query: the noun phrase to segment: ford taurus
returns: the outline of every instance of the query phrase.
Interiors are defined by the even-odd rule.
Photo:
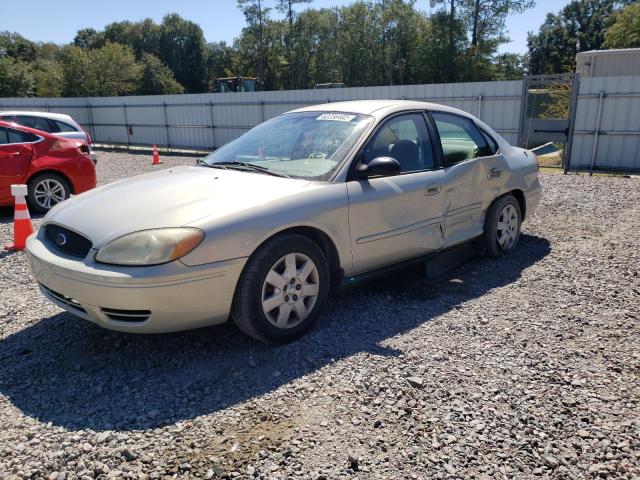
[[[376,100],[325,104],[294,110],[265,122],[191,166],[173,168],[119,181],[74,197],[52,208],[39,231],[29,238],[27,247],[33,273],[46,297],[73,314],[110,329],[144,333],[175,331],[222,323],[231,317],[242,331],[265,342],[288,342],[308,330],[316,321],[330,293],[339,283],[418,259],[471,240],[479,240],[488,256],[508,255],[517,245],[523,220],[534,214],[541,194],[536,155],[510,145],[485,123],[462,111],[439,105],[412,101]]]

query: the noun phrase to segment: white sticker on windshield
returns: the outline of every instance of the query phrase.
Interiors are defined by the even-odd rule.
[[[355,115],[338,113],[327,113],[323,114],[316,118],[316,120],[325,120],[334,121],[349,122],[355,118]]]

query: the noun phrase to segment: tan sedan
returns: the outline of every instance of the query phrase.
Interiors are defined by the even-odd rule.
[[[27,243],[33,273],[46,297],[71,313],[110,329],[143,333],[175,331],[220,323],[232,318],[245,333],[269,343],[288,341],[307,331],[316,321],[332,287],[413,259],[419,261],[454,245],[481,237],[487,255],[507,255],[518,243],[522,220],[533,215],[541,194],[536,155],[510,145],[485,123],[462,111],[436,104],[396,100],[372,100],[317,105],[289,112],[261,124],[194,165],[168,169],[112,183],[59,204],[45,218],[42,228]]]

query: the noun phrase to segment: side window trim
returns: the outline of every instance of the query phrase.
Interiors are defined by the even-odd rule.
[[[487,144],[495,151],[489,155],[486,156],[495,156],[500,154],[500,148],[499,143],[495,140],[491,134],[490,134],[484,129],[477,125],[476,126],[480,132],[485,138],[486,141],[487,139]],[[491,147],[492,143],[495,148]]]
[[[441,140],[434,120],[431,114],[431,110],[427,110],[424,112],[430,137],[432,142],[432,148],[434,152],[434,169],[440,169],[445,168],[444,157]]]

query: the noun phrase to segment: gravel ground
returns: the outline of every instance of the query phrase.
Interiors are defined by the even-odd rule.
[[[497,260],[476,258],[436,281],[425,280],[416,269],[344,292],[332,301],[319,325],[303,339],[286,346],[265,346],[249,340],[230,325],[171,335],[137,336],[110,332],[63,312],[43,298],[30,276],[24,253],[0,255],[0,478],[296,478],[304,479],[505,478],[640,478],[640,275],[640,181],[636,179],[547,174],[541,176],[545,194],[536,216],[526,223],[519,248],[510,257]],[[149,156],[101,153],[97,171],[101,184],[151,169]],[[10,240],[11,211],[0,211],[0,244]],[[193,163],[195,159],[163,156],[166,165]]]

